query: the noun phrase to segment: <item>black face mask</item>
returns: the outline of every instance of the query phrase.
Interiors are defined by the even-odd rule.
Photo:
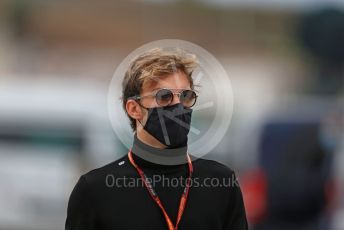
[[[181,103],[178,103],[173,105],[162,107],[146,108],[148,111],[148,119],[143,127],[147,132],[153,136],[162,143],[170,148],[174,148],[183,147],[187,145],[188,135],[190,128],[192,109],[184,107]]]

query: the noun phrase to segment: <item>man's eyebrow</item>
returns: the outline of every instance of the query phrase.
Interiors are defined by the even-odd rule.
[[[192,89],[189,87],[185,87],[187,88],[181,87],[183,88],[177,88],[163,87],[156,87],[151,90],[149,91],[154,91],[162,89],[179,89],[183,90]]]
[[[170,87],[157,87],[152,90],[161,89],[191,89],[191,87],[182,87],[178,88]]]

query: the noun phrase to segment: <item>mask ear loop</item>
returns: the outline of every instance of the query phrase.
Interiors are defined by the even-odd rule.
[[[143,106],[139,101],[139,99],[134,100],[138,103],[140,107],[146,109],[148,111],[149,111],[147,107]],[[141,125],[143,128],[144,126],[141,122],[141,121],[137,119],[137,120]]]
[[[143,128],[145,126],[142,124],[140,120],[137,120],[140,124]]]

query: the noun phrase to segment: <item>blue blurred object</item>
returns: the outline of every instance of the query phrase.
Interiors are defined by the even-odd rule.
[[[320,226],[326,206],[326,196],[325,191],[327,182],[331,176],[332,152],[327,152],[321,144],[319,137],[320,124],[316,122],[311,122],[273,121],[267,123],[263,129],[260,147],[260,165],[266,173],[268,182],[267,213],[267,218],[255,229],[321,229]],[[326,229],[330,229],[328,225]]]

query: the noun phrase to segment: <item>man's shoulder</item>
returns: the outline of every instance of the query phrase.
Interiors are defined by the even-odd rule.
[[[193,160],[194,171],[196,172],[198,171],[207,176],[226,177],[230,177],[235,176],[235,174],[234,170],[230,167],[218,161],[209,159],[202,158],[198,158]]]
[[[88,183],[92,183],[100,180],[101,178],[102,182],[104,178],[108,176],[116,177],[129,175],[132,171],[130,167],[127,155],[125,155],[115,160],[97,168],[92,169],[83,174],[82,177],[84,177]]]

